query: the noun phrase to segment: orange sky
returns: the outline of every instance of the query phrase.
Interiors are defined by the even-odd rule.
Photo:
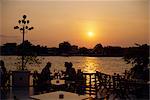
[[[52,0],[1,0],[0,9],[1,16],[0,27],[0,33],[1,43],[11,42],[15,42],[19,43],[22,42],[22,34],[18,30],[14,30],[13,27],[18,24],[18,20],[22,17],[22,15],[26,14],[31,22],[30,25],[35,27],[35,29],[29,32],[25,35],[25,39],[27,39],[35,44],[46,45],[49,47],[56,47],[59,43],[64,41],[68,41],[72,44],[79,45],[81,48],[82,46],[89,47],[93,47],[95,44],[100,43],[104,45],[110,45],[115,46],[113,45],[126,46],[132,46],[136,43],[144,44],[142,43],[148,43],[148,0],[98,0],[94,1],[86,0],[88,1],[82,0],[75,1],[73,0],[66,0],[68,1],[60,0],[56,0],[58,1]],[[91,38],[86,34],[89,32],[93,32],[93,36]]]

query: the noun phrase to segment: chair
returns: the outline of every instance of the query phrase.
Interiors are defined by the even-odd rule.
[[[97,74],[98,83],[97,84],[97,98],[108,98],[111,90],[112,88],[111,76],[100,72],[95,73]]]
[[[125,77],[118,74],[117,75],[113,75],[112,77],[113,83],[113,89],[112,94],[116,95],[115,96],[115,98],[125,99],[129,99],[129,86],[127,78],[126,80]]]

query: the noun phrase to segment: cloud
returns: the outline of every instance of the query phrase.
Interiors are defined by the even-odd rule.
[[[5,35],[1,33],[0,34],[0,38],[4,39],[2,38],[6,39],[4,38],[18,38],[18,36],[9,36],[11,35],[7,36],[9,35]]]
[[[0,45],[2,45],[6,43],[19,43],[20,41],[20,37],[19,36],[9,35],[5,35],[1,33],[0,34]]]

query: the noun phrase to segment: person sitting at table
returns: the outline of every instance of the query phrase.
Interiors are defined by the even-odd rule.
[[[66,83],[66,87],[67,91],[69,91],[74,92],[75,90],[75,84],[76,76],[76,72],[74,68],[72,66],[74,65],[70,62],[65,62],[66,71],[61,73],[65,74],[64,75],[64,78]]]
[[[66,70],[65,75],[67,81],[75,81],[76,79],[76,72],[74,68],[72,67],[73,65],[71,62],[67,63],[69,62],[65,63]]]
[[[38,70],[35,70],[33,73],[33,85],[34,87],[38,87],[40,74],[36,71]]]
[[[40,87],[40,83],[41,85],[40,80],[40,74],[35,70],[33,73],[32,78],[33,76],[33,84],[34,90],[34,94],[38,94],[41,90],[39,89],[43,87]]]
[[[42,71],[40,75],[40,80],[39,78],[41,85],[41,90],[44,90],[49,91],[50,90],[51,80],[51,75],[50,77],[51,71],[50,73],[51,64],[49,61],[46,66],[42,69]]]
[[[79,69],[77,70],[76,81],[76,92],[79,94],[84,94],[85,93],[85,89],[86,81],[83,75],[83,71],[82,73],[81,69]]]
[[[1,79],[0,83],[1,81],[0,85],[3,87],[5,87],[8,79],[9,78],[7,74],[7,69],[6,71],[5,65],[3,60],[0,60],[0,72],[1,76],[0,79],[1,77],[0,81]]]
[[[62,78],[66,80],[66,77],[68,77],[66,72],[68,72],[68,67],[69,63],[67,62],[65,62],[64,65],[65,69],[66,67],[65,71],[61,71],[61,72],[64,77]],[[56,74],[57,76],[57,73]]]

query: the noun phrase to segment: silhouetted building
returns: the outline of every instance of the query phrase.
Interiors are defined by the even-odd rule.
[[[0,48],[1,55],[15,55],[17,51],[17,44],[15,43],[7,43],[2,46]]]
[[[114,47],[110,46],[106,47],[104,47],[104,56],[123,56],[124,54],[124,49],[118,46]]]
[[[15,43],[7,43],[1,46],[0,47],[0,55],[22,55],[20,54],[24,53],[24,55],[29,55],[46,56],[94,56],[98,57],[99,56],[116,57],[121,57],[125,55],[131,47],[130,47],[126,48],[123,48],[119,46],[110,46],[104,47],[100,44],[96,44],[93,49],[89,49],[85,47],[79,47],[76,45],[72,45],[68,42],[65,41],[61,43],[59,43],[59,47],[58,48],[56,47],[49,48],[46,46],[42,46],[38,45],[36,46],[31,43],[27,40],[23,42],[25,43],[23,45],[22,43],[18,45]],[[138,47],[132,47],[136,49]]]
[[[48,48],[48,55],[55,55],[53,56],[58,55],[59,55],[59,48],[53,47],[52,48]]]
[[[71,54],[77,54],[78,52],[78,46],[74,45],[72,45],[71,48]]]

